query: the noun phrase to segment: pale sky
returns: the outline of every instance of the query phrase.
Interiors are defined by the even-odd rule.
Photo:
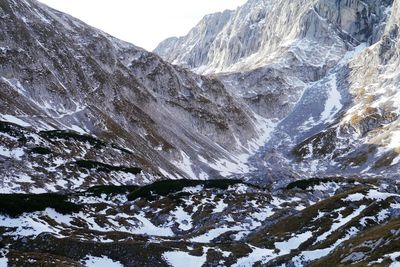
[[[183,36],[200,21],[202,17],[208,14],[229,9],[234,9],[246,2],[246,0],[38,0],[56,9],[74,16],[80,19],[90,25],[98,28],[114,36],[151,51],[164,39],[173,36]]]

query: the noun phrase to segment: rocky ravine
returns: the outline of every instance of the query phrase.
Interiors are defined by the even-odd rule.
[[[399,159],[398,154],[398,49],[399,1],[273,1],[251,0],[238,10],[207,16],[187,37],[166,41],[156,51],[179,58],[176,63],[210,75],[202,76],[164,61],[156,55],[114,38],[75,19],[32,0],[0,0],[0,166],[0,266],[321,266],[395,266],[399,264],[400,192],[397,176]]]

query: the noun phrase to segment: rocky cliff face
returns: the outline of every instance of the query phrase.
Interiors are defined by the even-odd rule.
[[[213,48],[214,41],[223,29],[230,19],[232,19],[234,12],[227,9],[226,11],[205,16],[199,23],[199,24],[190,31],[186,37],[172,37],[160,43],[156,49],[156,52],[163,56],[164,58],[173,62],[173,63],[183,65],[189,68],[195,68],[208,64],[208,51]],[[182,49],[183,46],[189,49]],[[184,55],[181,51],[185,51]]]
[[[198,73],[218,73],[225,85],[235,94],[239,95],[256,112],[263,117],[281,119],[288,115],[307,86],[325,77],[339,62],[346,54],[360,44],[365,43],[369,45],[375,43],[381,37],[391,6],[391,1],[317,1],[249,1],[233,13],[218,35],[207,36],[207,41],[213,38],[212,45],[202,46],[203,38],[199,37],[195,43],[191,37],[196,32],[206,33],[205,23],[199,24],[186,36],[181,38],[172,46],[162,42],[154,51],[172,63],[189,67]],[[198,61],[199,55],[207,54],[207,61]]]
[[[216,73],[231,92],[241,98],[262,117],[279,120],[270,140],[254,159],[255,163],[266,159],[266,164],[256,163],[255,179],[267,179],[278,184],[290,177],[326,174],[353,174],[363,172],[371,174],[391,175],[397,173],[398,165],[396,140],[396,127],[399,113],[395,105],[397,97],[395,86],[397,74],[392,68],[397,65],[397,1],[392,6],[392,1],[318,1],[250,1],[236,11],[215,40],[218,58],[213,56],[214,51],[209,49],[209,63],[192,67],[195,71]],[[189,52],[181,37],[182,46],[173,49],[185,51],[186,57]],[[156,51],[162,56],[166,48],[161,46]],[[179,58],[174,63],[185,65]],[[217,40],[225,40],[223,44]]]
[[[336,86],[345,93],[350,95],[350,102],[337,114],[337,118],[331,125],[307,139],[297,146],[294,151],[302,161],[305,157],[316,165],[320,164],[325,166],[324,168],[329,169],[336,165],[333,171],[338,171],[338,168],[345,172],[362,173],[370,173],[393,177],[397,177],[399,156],[398,150],[399,142],[398,135],[399,111],[397,104],[399,99],[397,86],[399,75],[395,68],[399,64],[398,55],[398,38],[397,34],[398,24],[398,4],[397,0],[393,7],[393,11],[382,37],[375,45],[365,48],[344,67],[333,74],[337,83]],[[341,75],[345,80],[345,85],[341,80]],[[320,159],[323,163],[317,163]]]
[[[252,70],[265,65],[277,57],[282,58],[282,54],[301,45],[306,46],[310,54],[306,56],[307,60],[315,60],[321,65],[325,54],[330,61],[341,52],[351,49],[348,44],[355,46],[363,42],[373,43],[377,41],[382,33],[387,16],[386,12],[391,6],[391,1],[325,1],[321,0],[305,1],[285,1],[251,0],[235,11],[205,17],[187,36],[178,39],[171,45],[169,40],[160,44],[154,51],[175,64],[187,66],[202,73],[242,71]],[[211,29],[207,26],[219,16],[219,24]],[[318,51],[329,51],[329,56],[325,53],[318,53]],[[203,59],[206,52],[208,60]],[[198,36],[194,41],[193,36]],[[228,18],[226,14],[232,14]],[[306,52],[303,46],[303,53]]]

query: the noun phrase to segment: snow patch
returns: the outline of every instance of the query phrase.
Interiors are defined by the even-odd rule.
[[[226,208],[229,206],[225,203],[224,202],[222,198],[217,204],[216,202],[216,207],[214,208],[213,213],[217,213],[221,212]]]
[[[303,243],[313,236],[313,234],[311,231],[307,231],[307,232],[297,235],[293,237],[286,241],[281,242],[277,242],[275,243],[275,247],[280,250],[280,251],[285,253],[286,254],[291,252],[289,251],[296,249]]]
[[[278,255],[274,254],[274,250],[269,249],[265,249],[252,246],[250,246],[253,250],[250,254],[245,257],[239,258],[236,264],[232,265],[232,267],[243,267],[252,266],[257,262],[261,260],[264,264],[265,263],[272,259],[278,257],[276,256]]]
[[[29,127],[32,125],[20,119],[15,116],[11,115],[0,115],[1,119],[8,122],[16,124],[23,127]]]
[[[176,251],[172,251],[168,252],[164,252],[162,256],[171,266],[176,267],[185,267],[189,266],[194,267],[201,267],[206,261],[206,255],[198,256],[194,256],[190,255],[186,252]]]
[[[185,152],[181,151],[181,153],[182,161],[176,161],[175,163],[176,167],[177,167],[187,174],[191,179],[198,179],[198,176],[194,173],[193,168],[193,164],[190,158]]]
[[[10,149],[0,146],[0,156],[3,156],[9,158],[14,158],[20,160],[21,158],[25,153],[23,149],[21,148]]]
[[[175,218],[176,222],[178,222],[179,226],[180,229],[185,231],[189,230],[193,227],[192,224],[192,217],[182,208],[184,207],[177,207],[172,213],[172,214]]]
[[[321,115],[321,121],[327,122],[331,122],[335,114],[342,109],[343,105],[341,103],[342,96],[338,90],[337,85],[337,80],[336,73],[335,75],[331,75],[328,83],[329,89],[326,102],[325,104],[325,108]]]
[[[84,260],[83,263],[86,267],[97,267],[101,266],[114,267],[123,267],[123,265],[119,262],[111,260],[111,259],[106,256],[98,257],[89,255],[89,256],[85,257],[88,258]]]

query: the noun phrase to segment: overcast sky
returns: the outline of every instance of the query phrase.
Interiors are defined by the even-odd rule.
[[[247,0],[38,0],[54,8],[72,15],[82,20],[90,25],[94,26],[114,36],[142,47],[148,50],[153,50],[159,42],[168,37],[185,35],[191,28],[197,24],[204,15],[228,9],[234,9],[245,2]]]

